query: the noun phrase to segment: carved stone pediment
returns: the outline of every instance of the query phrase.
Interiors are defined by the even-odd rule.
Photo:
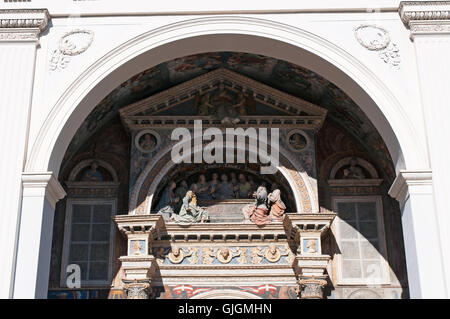
[[[202,120],[204,126],[218,126],[222,125],[245,126],[265,126],[300,127],[312,129],[319,129],[324,121],[327,111],[320,107],[301,99],[297,98],[227,69],[221,68],[200,76],[130,105],[120,110],[121,117],[126,126],[132,130],[160,127],[193,126],[195,120]]]

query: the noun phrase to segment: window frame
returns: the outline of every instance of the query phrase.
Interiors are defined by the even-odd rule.
[[[337,248],[341,246],[341,242],[340,223],[342,220],[339,215],[338,208],[338,203],[349,203],[370,202],[374,202],[376,210],[377,231],[379,246],[380,250],[377,250],[381,259],[381,276],[378,280],[374,280],[368,282],[367,278],[344,278],[342,273],[343,269],[343,261],[342,254],[335,251],[335,259],[336,283],[339,285],[390,285],[390,273],[389,264],[387,258],[387,250],[385,233],[384,216],[382,197],[378,195],[371,195],[367,196],[332,196],[332,203],[333,211],[337,214],[332,226],[335,235]],[[358,237],[358,243],[360,243],[360,237]],[[359,231],[358,232],[359,236],[362,236]],[[362,259],[360,255],[360,260]]]
[[[69,198],[66,202],[64,231],[62,257],[61,261],[60,282],[60,287],[67,287],[66,280],[68,275],[66,271],[69,259],[71,239],[72,226],[73,206],[78,204],[85,205],[104,205],[106,204],[111,206],[111,217],[116,216],[117,206],[117,199],[113,198],[109,199],[87,198]],[[108,275],[106,280],[87,280],[81,279],[81,287],[87,287],[110,286],[112,281],[112,277],[114,260],[114,248],[115,228],[111,218],[110,224],[109,247]]]

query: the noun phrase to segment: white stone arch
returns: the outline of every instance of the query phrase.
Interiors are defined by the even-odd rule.
[[[280,146],[279,149],[280,154],[294,167],[296,173],[301,180],[300,183],[304,186],[300,188],[290,170],[280,165],[277,168],[287,181],[294,195],[296,207],[298,212],[313,213],[319,213],[318,199],[316,195],[316,180],[310,178],[300,163],[288,152]],[[153,204],[153,198],[158,186],[164,177],[176,164],[171,160],[166,162],[162,168],[158,167],[158,174],[152,178],[152,182],[146,193],[145,203],[141,204],[138,202],[140,193],[144,183],[149,177],[149,175],[158,163],[165,160],[163,158],[169,154],[174,143],[172,143],[162,150],[148,163],[139,176],[131,192],[130,199],[129,214],[150,214]],[[304,197],[301,192],[302,190],[306,192],[308,196],[309,211],[305,211]],[[252,153],[247,144],[245,146],[228,148],[234,151],[235,149],[246,150],[250,153]],[[192,154],[185,154],[181,159],[190,158]],[[192,139],[187,141],[182,145],[186,144],[191,145]],[[264,159],[269,159],[271,156],[263,156]],[[199,152],[193,151],[192,155]],[[225,145],[224,149],[228,149]],[[263,148],[266,145],[262,144]]]
[[[200,293],[190,298],[191,299],[263,299],[261,298],[248,292],[240,291],[232,289],[222,289],[218,290],[215,290],[209,291],[202,293]]]
[[[429,166],[425,146],[402,106],[388,87],[360,61],[343,49],[327,40],[304,30],[274,21],[247,17],[225,16],[217,16],[186,20],[152,30],[131,39],[107,53],[84,71],[67,89],[59,98],[44,122],[32,146],[25,168],[26,172],[41,171],[52,171],[57,175],[65,151],[77,129],[99,101],[121,83],[140,71],[178,57],[205,52],[220,51],[234,51],[261,54],[306,67],[339,85],[362,109],[380,133],[388,148],[397,170],[404,168],[421,168]]]

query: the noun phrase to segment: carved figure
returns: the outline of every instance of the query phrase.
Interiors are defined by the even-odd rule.
[[[317,253],[317,243],[315,239],[309,239],[306,244],[306,249],[307,249],[306,253]]]
[[[133,242],[133,255],[140,255],[141,253],[142,248],[143,248],[141,244],[140,240],[136,240],[134,241]]]
[[[90,169],[86,170],[83,175],[81,179],[83,181],[103,181],[103,177],[101,173],[97,170],[98,166],[98,163],[95,161],[94,160],[91,164]]]
[[[211,200],[212,198],[210,190],[210,185],[207,183],[205,175],[201,174],[199,177],[197,184],[196,182],[197,188],[197,192],[198,200],[202,201],[205,200]]]
[[[183,223],[197,223],[202,222],[200,223],[206,222],[209,218],[208,212],[202,208],[197,205],[197,200],[196,196],[193,191],[189,190],[186,195],[183,199],[183,203],[179,215],[174,215],[176,222]]]
[[[272,221],[282,221],[284,216],[284,213],[286,209],[285,205],[281,199],[281,192],[279,189],[275,189],[273,192],[268,195],[268,203],[270,207],[270,212],[269,214]]]
[[[177,264],[182,262],[185,256],[183,250],[181,250],[178,246],[174,245],[174,247],[173,245],[171,251],[168,255],[168,258],[171,263]]]
[[[264,186],[260,186],[254,195],[255,197],[255,205],[248,205],[243,207],[242,211],[246,222],[250,221],[257,225],[264,225],[270,222],[270,218],[269,213],[267,206],[267,190]]]
[[[174,209],[174,205],[178,204],[179,199],[175,197],[174,192],[173,192],[176,187],[176,183],[172,181],[171,181],[167,187],[166,187],[156,208],[157,213],[162,215],[165,220],[173,220]]]
[[[251,195],[252,194],[251,189],[251,184],[248,182],[247,181],[244,175],[245,174],[239,174],[238,179],[239,177],[239,181],[236,193],[238,195],[235,197],[240,198],[249,198]]]
[[[231,250],[229,248],[225,247],[222,247],[217,250],[217,254],[216,258],[222,263],[228,263],[232,260],[233,256],[233,254]]]
[[[343,178],[346,179],[363,179],[365,178],[364,174],[362,170],[358,165],[357,167],[358,162],[357,158],[352,158],[349,163],[350,165],[349,167],[343,170]]]
[[[270,262],[277,262],[281,257],[281,253],[279,248],[274,244],[270,244],[265,250],[264,253],[264,257]]]
[[[215,191],[216,199],[220,200],[233,198],[234,197],[233,186],[229,181],[228,183],[228,178],[226,174],[222,174],[221,176],[221,180],[220,184],[218,184],[216,192]]]

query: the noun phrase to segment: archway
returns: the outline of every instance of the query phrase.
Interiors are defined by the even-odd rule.
[[[241,51],[269,56],[307,67],[335,83],[360,106],[381,134],[386,143],[397,170],[406,167],[427,167],[427,159],[423,154],[424,143],[416,135],[415,130],[402,107],[387,87],[359,61],[337,46],[311,33],[283,24],[261,19],[228,17],[216,17],[189,20],[145,33],[128,41],[106,55],[89,68],[77,79],[70,86],[58,100],[40,131],[32,148],[25,171],[38,171],[47,170],[58,174],[61,161],[68,144],[83,120],[104,96],[124,81],[143,69],[171,59],[197,53],[219,51]],[[205,24],[211,26],[205,29]]]
[[[170,59],[197,53],[228,50],[262,54],[307,67],[336,83],[352,98],[357,102],[381,134],[389,149],[397,170],[406,167],[426,167],[427,159],[420,155],[424,144],[416,137],[415,131],[392,93],[365,66],[339,47],[312,34],[289,26],[260,19],[219,17],[190,20],[146,33],[123,44],[95,63],[77,79],[72,84],[59,99],[42,127],[32,148],[26,167],[26,172],[41,171],[52,171],[57,175],[65,151],[76,130],[85,118],[105,95],[125,80],[142,70]],[[205,24],[211,25],[210,31],[205,31]]]

